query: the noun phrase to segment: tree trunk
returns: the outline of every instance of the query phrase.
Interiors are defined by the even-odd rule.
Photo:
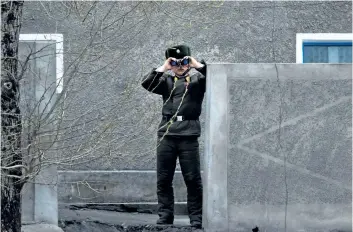
[[[22,15],[23,1],[1,1],[1,13],[2,21],[1,28],[2,32],[1,55],[1,108],[2,112],[1,119],[1,231],[8,232],[21,232],[21,191],[23,184],[22,168],[21,137],[22,131],[21,118],[19,104],[19,82],[17,70],[18,62],[18,49],[20,28]]]

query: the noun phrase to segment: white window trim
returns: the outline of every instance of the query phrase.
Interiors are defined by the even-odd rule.
[[[296,36],[296,63],[303,63],[303,51],[302,47],[304,42],[327,42],[331,41],[338,42],[343,41],[341,42],[348,41],[352,41],[353,39],[353,34],[351,33],[297,33]]]
[[[50,40],[55,41],[56,45],[56,84],[57,86],[56,91],[57,93],[61,93],[63,88],[63,73],[64,69],[63,50],[63,34],[20,34],[19,40],[22,41],[48,41]]]

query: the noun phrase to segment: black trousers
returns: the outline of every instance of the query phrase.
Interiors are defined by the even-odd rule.
[[[179,158],[179,161],[182,173],[187,189],[187,205],[190,221],[191,222],[195,221],[202,222],[202,182],[200,170],[199,143],[197,137],[180,138],[176,138],[165,136],[157,148],[157,186],[158,208],[158,214],[161,220],[172,223],[174,219],[174,202],[173,179],[175,171],[177,158]]]

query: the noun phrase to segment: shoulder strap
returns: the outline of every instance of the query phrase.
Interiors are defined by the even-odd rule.
[[[194,82],[198,80],[198,78],[197,74],[193,74],[195,75],[191,75],[190,78],[190,82]]]
[[[173,88],[173,84],[174,86],[172,76],[168,75],[167,77],[166,75],[166,81],[168,89],[168,93],[170,93]]]

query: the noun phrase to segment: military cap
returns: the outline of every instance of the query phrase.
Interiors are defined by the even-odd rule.
[[[166,59],[168,59],[170,57],[176,58],[177,59],[181,59],[186,56],[191,56],[191,52],[189,47],[185,45],[178,45],[167,49],[165,53]]]

